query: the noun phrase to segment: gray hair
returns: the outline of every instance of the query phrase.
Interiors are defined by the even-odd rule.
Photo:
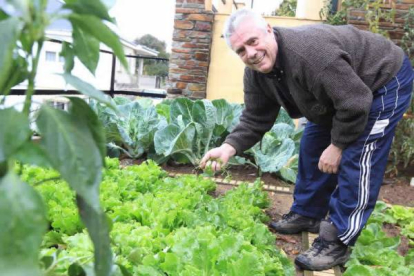
[[[245,8],[238,10],[232,14],[231,15],[226,21],[224,25],[223,32],[223,36],[228,46],[231,48],[232,46],[230,42],[230,38],[235,31],[239,24],[243,22],[247,19],[252,19],[254,24],[265,32],[268,24],[264,18],[259,14],[249,9]]]

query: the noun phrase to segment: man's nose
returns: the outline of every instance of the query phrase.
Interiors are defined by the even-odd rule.
[[[246,50],[247,56],[250,60],[250,58],[255,58],[255,57],[257,53],[257,51],[252,47],[246,47]]]

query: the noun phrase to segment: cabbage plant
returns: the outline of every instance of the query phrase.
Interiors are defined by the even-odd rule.
[[[107,146],[111,149],[119,150],[131,158],[137,159],[153,151],[154,137],[155,131],[166,124],[165,120],[160,120],[156,109],[151,100],[147,99],[140,99],[133,101],[123,97],[116,97],[114,101],[121,104],[116,105],[117,112],[108,107],[103,106],[95,101],[91,101],[91,105],[103,123],[105,129]]]
[[[154,145],[156,153],[163,156],[172,158],[181,163],[190,163],[194,165],[198,165],[200,160],[205,154],[210,149],[221,145],[227,135],[238,122],[241,110],[240,105],[234,105],[230,104],[224,99],[210,101],[208,100],[199,100],[193,101],[187,98],[177,98],[169,103],[168,108],[165,106],[158,108],[165,117],[168,124],[164,127],[156,131],[154,139]]]
[[[271,130],[267,132],[259,143],[258,143],[249,150],[247,152],[253,155],[256,164],[262,172],[278,173],[285,180],[295,183],[298,167],[298,159],[299,145],[303,130],[296,130],[292,119],[287,114],[282,108],[277,119]]]

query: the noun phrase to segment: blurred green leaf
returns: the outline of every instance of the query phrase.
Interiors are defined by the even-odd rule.
[[[9,78],[5,83],[3,92],[4,94],[8,94],[11,88],[19,84],[28,78],[28,73],[27,69],[28,67],[28,63],[26,59],[20,56],[18,56],[13,60],[12,67],[10,70],[11,74]]]
[[[74,28],[79,28],[86,33],[92,36],[112,49],[114,53],[126,70],[129,70],[127,60],[126,60],[122,44],[119,38],[109,27],[104,24],[101,20],[94,16],[87,15],[71,14],[69,18]]]
[[[78,14],[93,15],[99,18],[100,19],[106,20],[113,23],[113,19],[109,16],[107,7],[104,3],[99,0],[89,0],[87,1],[83,0],[65,0],[66,4],[63,7],[71,10]]]
[[[99,41],[94,38],[94,37],[87,35],[80,29],[75,27],[72,32],[73,40],[73,48],[76,55],[79,59],[88,69],[92,74],[94,74],[99,61],[99,54],[100,56],[99,47]]]
[[[101,178],[103,164],[100,152],[91,132],[88,127],[85,121],[79,119],[79,117],[60,110],[55,109],[43,104],[40,110],[37,122],[38,127],[42,137],[40,145],[44,148],[53,167],[61,173],[62,178],[66,180],[72,188],[88,202],[96,211],[100,211],[98,190]]]
[[[11,71],[13,64],[13,51],[16,46],[16,43],[18,39],[20,31],[20,23],[18,17],[12,17],[2,21],[0,21],[0,35],[1,39],[0,48],[0,94],[4,94],[3,90],[7,82],[10,77]]]
[[[100,152],[103,164],[105,162],[106,150],[106,143],[104,127],[96,114],[86,102],[82,99],[74,97],[70,97],[71,105],[70,112],[73,116],[78,118],[78,120],[82,120],[86,123],[89,128],[91,132],[95,142]]]
[[[2,21],[9,18],[9,16],[4,10],[0,8],[0,21]]]
[[[112,273],[112,254],[110,245],[109,230],[108,220],[105,213],[101,210],[97,210],[92,206],[88,204],[84,197],[78,194],[76,198],[81,218],[84,223],[88,229],[89,234],[94,244],[95,268],[95,275],[106,276],[110,276]]]
[[[37,144],[28,141],[16,152],[15,156],[16,160],[22,162],[23,164],[27,164],[34,165],[42,167],[49,167],[51,166],[46,154],[43,148],[42,148]]]
[[[25,20],[29,22],[30,14],[29,8],[30,0],[6,0],[9,4],[13,6],[15,10],[21,12],[22,15]]]
[[[69,43],[65,42],[63,42],[62,45],[62,51],[60,52],[60,56],[64,57],[65,61],[64,68],[64,70],[66,74],[70,74],[74,67],[74,64],[75,52],[71,45]]]
[[[25,117],[23,113],[19,112],[13,108],[0,109],[0,162],[6,161],[26,142],[29,138],[31,133],[29,125],[29,121],[27,117]]]
[[[100,206],[99,195],[99,187],[101,179],[103,164],[101,153],[95,139],[100,139],[97,135],[96,129],[91,130],[89,125],[91,121],[80,119],[81,114],[72,114],[79,111],[79,109],[85,107],[81,103],[74,99],[75,106],[69,113],[43,105],[40,111],[37,122],[42,138],[41,145],[47,150],[49,158],[53,166],[77,193],[77,202],[82,220],[87,227],[95,248],[95,271],[96,275],[110,275],[112,264],[112,255],[109,240],[109,229],[107,223],[106,217]],[[89,112],[82,111],[83,116]]]
[[[81,93],[85,95],[95,99],[107,105],[113,109],[117,111],[116,106],[113,101],[109,96],[104,94],[103,92],[98,90],[88,83],[82,80],[77,77],[70,74],[61,74],[61,75],[65,80],[66,82],[72,86]]]
[[[76,263],[74,263],[70,265],[68,269],[68,275],[71,276],[86,276],[86,273],[82,267],[78,264]]]
[[[36,11],[41,12],[45,11],[45,8],[46,10],[48,0],[33,0],[33,2],[32,2],[34,7]]]
[[[0,267],[1,275],[25,276],[29,275],[34,276],[40,276],[41,274],[39,267],[39,254],[42,238],[47,228],[46,214],[42,199],[36,191],[30,186],[19,179],[17,175],[10,173],[0,180]]]

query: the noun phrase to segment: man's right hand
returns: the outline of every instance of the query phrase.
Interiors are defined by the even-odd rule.
[[[227,163],[230,158],[236,154],[236,151],[234,147],[229,144],[224,143],[220,147],[212,149],[205,154],[200,163],[200,168],[203,169],[207,166],[212,166],[210,167],[214,170],[212,171],[218,171],[222,169]]]

